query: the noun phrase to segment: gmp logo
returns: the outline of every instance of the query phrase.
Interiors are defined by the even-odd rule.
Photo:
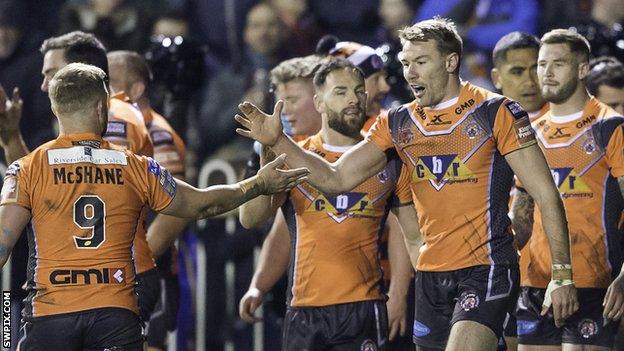
[[[92,268],[88,269],[62,269],[51,271],[49,278],[52,285],[78,285],[101,284],[121,284],[125,282],[125,273],[124,268],[103,268],[101,269]]]

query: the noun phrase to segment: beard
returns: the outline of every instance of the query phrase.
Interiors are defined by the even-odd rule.
[[[328,119],[328,124],[330,128],[346,136],[357,138],[360,134],[360,132],[366,120],[366,116],[363,110],[359,108],[359,113],[357,114],[357,118],[351,118],[346,116],[345,109],[339,113],[329,110],[327,111]]]
[[[570,81],[562,85],[558,91],[548,91],[546,92],[542,91],[542,95],[545,100],[552,103],[559,104],[565,102],[575,91],[578,85],[579,81],[576,79],[571,79]]]

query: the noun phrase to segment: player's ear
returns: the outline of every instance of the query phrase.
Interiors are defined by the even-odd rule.
[[[494,85],[498,90],[502,90],[502,85],[500,81],[500,74],[497,68],[492,68],[491,73],[490,71],[491,76],[491,79]]]
[[[128,95],[131,99],[131,100],[135,102],[144,95],[145,91],[146,91],[146,87],[145,83],[138,81],[132,84],[128,93]]]
[[[579,63],[579,67],[578,76],[579,80],[584,80],[587,76],[590,70],[589,67],[589,63],[586,61],[582,61]]]
[[[315,108],[317,111],[317,112],[321,113],[325,112],[323,110],[321,98],[319,97],[318,93],[315,93],[313,97],[313,100]]]
[[[457,71],[458,66],[459,68],[459,57],[458,53],[452,53],[446,56],[446,69],[448,73],[458,72]]]

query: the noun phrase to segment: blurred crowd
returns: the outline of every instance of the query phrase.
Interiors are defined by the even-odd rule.
[[[451,19],[460,27],[466,51],[461,77],[485,88],[493,88],[490,82],[491,52],[498,39],[514,30],[540,35],[552,28],[574,27],[590,41],[595,56],[612,56],[624,60],[624,8],[618,0],[576,0],[572,1],[506,0],[499,1],[483,0],[347,0],[338,2],[329,0],[308,1],[301,0],[52,0],[43,2],[30,0],[1,0],[0,7],[0,83],[8,89],[18,86],[26,103],[22,127],[28,147],[34,147],[51,138],[53,120],[46,96],[39,89],[41,77],[37,72],[43,61],[38,49],[45,38],[77,30],[94,33],[109,50],[133,50],[145,55],[151,65],[155,86],[151,93],[153,104],[184,138],[193,157],[189,157],[190,165],[196,167],[207,157],[232,142],[245,142],[235,137],[233,115],[240,100],[250,100],[262,108],[270,107],[273,99],[269,91],[269,70],[285,59],[313,54],[318,40],[325,34],[332,34],[344,41],[353,41],[373,47],[384,60],[390,92],[382,104],[387,107],[410,100],[396,56],[399,47],[397,29],[437,14]]]
[[[317,53],[319,40],[329,33],[341,41],[351,41],[372,47],[382,60],[386,82],[379,84],[379,107],[386,109],[412,100],[411,92],[405,82],[397,55],[401,48],[397,30],[416,22],[438,15],[451,19],[457,24],[464,42],[464,50],[461,77],[479,86],[496,90],[490,79],[492,52],[497,41],[507,33],[518,31],[540,35],[554,28],[574,28],[588,39],[595,57],[609,56],[613,59],[593,62],[594,67],[619,64],[615,60],[624,61],[624,7],[620,0],[342,0],[71,0],[0,0],[0,84],[9,91],[18,86],[24,103],[21,131],[30,150],[57,136],[47,95],[41,91],[43,57],[39,50],[45,38],[77,30],[94,33],[109,50],[129,50],[139,52],[148,61],[152,74],[152,84],[149,91],[151,106],[165,117],[187,144],[187,180],[194,184],[204,185],[225,182],[225,176],[210,177],[202,173],[202,166],[214,159],[223,159],[230,163],[238,177],[242,174],[253,148],[250,141],[237,136],[234,118],[240,101],[249,101],[268,112],[275,102],[269,72],[283,60]],[[182,280],[181,310],[192,311],[194,307],[196,256],[190,253],[199,240],[206,246],[208,284],[205,311],[210,317],[206,321],[206,349],[221,349],[227,340],[236,340],[237,349],[246,350],[252,346],[252,329],[233,316],[226,306],[224,268],[227,261],[235,261],[236,275],[234,293],[237,302],[245,291],[253,271],[253,249],[262,242],[264,231],[249,231],[222,218],[202,223],[190,230],[198,236],[186,235],[182,243],[180,274],[190,277]],[[265,349],[275,349],[279,343],[279,319],[284,313],[284,282],[265,303],[272,306],[265,311]],[[178,316],[180,335],[192,335],[193,315]],[[599,84],[588,86],[593,94],[598,94]],[[613,77],[593,77],[596,83]],[[620,89],[624,84],[624,78],[620,77]]]

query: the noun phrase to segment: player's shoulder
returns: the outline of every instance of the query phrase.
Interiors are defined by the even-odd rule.
[[[109,126],[112,122],[123,123],[127,123],[135,127],[142,129],[146,129],[144,120],[143,116],[141,112],[137,107],[130,103],[114,97],[110,99],[109,116]]]

